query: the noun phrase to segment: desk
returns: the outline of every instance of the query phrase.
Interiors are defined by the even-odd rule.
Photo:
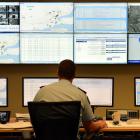
[[[110,138],[113,133],[113,137],[115,133],[116,134],[120,136],[120,134],[123,135],[125,131],[125,135],[127,134],[131,134],[131,137],[136,137],[137,134],[137,137],[139,133],[139,140],[140,138],[140,124],[136,125],[132,125],[128,124],[125,122],[121,122],[120,125],[114,125],[113,126],[112,121],[106,121],[108,126],[109,127],[101,129],[101,133],[102,132],[106,135],[104,136],[109,136]],[[16,128],[12,129],[14,128],[10,129],[0,128],[0,133],[6,134],[7,133],[20,134],[18,133],[23,134],[24,132],[27,133],[25,132],[33,133],[33,128],[31,127],[29,128]],[[85,129],[83,128],[81,128],[79,129],[80,133],[85,133]]]
[[[120,122],[119,125],[113,125],[112,121],[106,121],[106,122],[108,126],[108,128],[104,128],[101,130],[104,134],[104,138],[106,139],[115,140],[140,140],[140,122],[132,124],[130,124],[126,122]]]
[[[101,129],[101,132],[103,132],[104,138],[106,140],[140,140],[140,124],[127,124],[127,122],[120,122],[120,125],[114,125],[113,126],[112,121],[106,121],[106,122],[108,126],[109,127]],[[85,133],[85,129],[84,128],[80,128],[80,133]]]
[[[115,131],[113,132],[118,131],[116,132],[121,131],[119,132],[124,131],[134,131],[132,132],[139,131],[140,133],[140,122],[131,124],[130,123],[119,121],[121,122],[117,125],[113,125],[112,121],[106,121],[108,127],[107,128],[103,128],[101,131],[105,132],[109,132],[112,131],[110,132]]]
[[[127,122],[120,122],[120,125],[114,125],[113,126],[112,121],[106,121],[108,127],[106,128],[101,129],[101,132],[110,132],[115,131],[113,132],[117,132],[121,131],[119,132],[124,131],[130,131],[137,132],[135,131],[140,132],[140,124],[137,124],[133,125],[135,124],[130,125],[132,124],[127,124]],[[85,132],[85,129],[84,128],[80,128],[80,132]]]
[[[0,140],[23,140],[27,139],[30,140],[33,138],[31,137],[33,132],[32,126],[30,122],[9,122],[11,123],[4,124],[0,124]]]

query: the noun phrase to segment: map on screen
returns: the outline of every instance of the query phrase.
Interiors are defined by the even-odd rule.
[[[62,2],[56,3],[34,3],[29,2],[31,3],[21,3],[20,6],[20,31],[23,32],[73,32],[73,3],[60,3]],[[32,24],[33,23],[35,24]]]
[[[0,63],[19,63],[19,54],[20,56],[19,51],[19,34],[17,33],[0,33]]]

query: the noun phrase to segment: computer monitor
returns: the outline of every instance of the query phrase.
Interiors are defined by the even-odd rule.
[[[19,32],[19,2],[0,2],[0,32]]]
[[[128,63],[134,63],[132,64],[136,63],[134,64],[140,64],[140,54],[139,56],[140,52],[140,34],[129,34],[128,37],[128,42],[129,40],[128,47]]]
[[[72,33],[73,31],[73,3],[71,2],[21,2],[20,5],[20,31],[23,32],[40,32],[57,33]]]
[[[88,78],[84,77],[79,77],[81,78],[75,78],[73,82],[74,86],[75,85],[86,92],[85,95],[86,93],[88,97],[91,105],[94,106],[113,106],[113,102],[114,88],[114,78],[106,77],[102,78],[104,77],[86,77]]]
[[[140,13],[139,15],[140,11],[140,3],[128,3],[128,33],[140,33]]]
[[[73,60],[73,35],[71,34],[54,34],[36,33],[21,33],[20,36],[20,57],[21,63],[34,63],[39,64],[43,63],[52,64],[56,64],[65,59],[69,59]]]
[[[23,106],[27,106],[27,105],[29,101],[33,101],[33,100],[39,89],[43,86],[47,85],[51,83],[59,81],[58,80],[58,78],[54,78],[42,77],[23,77],[22,80],[23,87],[22,87],[23,89],[23,93],[22,91],[23,99],[22,97],[23,101]]]
[[[7,64],[11,63],[9,64],[16,63],[20,63],[20,54],[19,50],[20,52],[19,41],[19,33],[0,33],[0,63],[6,64],[9,63]]]
[[[75,3],[74,5],[75,9],[74,14],[74,32],[79,33],[127,33],[127,3],[111,3],[105,2],[107,3],[101,2],[103,3],[94,2],[90,3]]]
[[[2,78],[4,77],[0,78],[0,106],[5,107],[3,106],[8,106],[8,79],[6,78]]]
[[[75,34],[74,43],[74,62],[77,64],[127,64],[127,35],[125,34]]]
[[[135,77],[134,80],[134,98],[135,106],[140,106],[140,77]]]

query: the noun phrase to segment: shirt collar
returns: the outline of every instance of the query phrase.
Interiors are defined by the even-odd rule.
[[[58,82],[63,83],[67,85],[68,84],[72,84],[69,80],[65,79],[58,80],[60,81]]]

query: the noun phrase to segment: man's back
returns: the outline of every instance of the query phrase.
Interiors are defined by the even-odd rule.
[[[75,86],[69,81],[64,79],[60,80],[58,81],[60,82],[56,82],[46,86],[40,89],[34,99],[34,101],[44,101],[53,102],[70,101],[81,101],[81,108],[82,106],[81,114],[82,118],[81,118],[83,121],[88,120],[92,120],[94,117],[91,107],[87,99],[87,96],[79,89]]]

